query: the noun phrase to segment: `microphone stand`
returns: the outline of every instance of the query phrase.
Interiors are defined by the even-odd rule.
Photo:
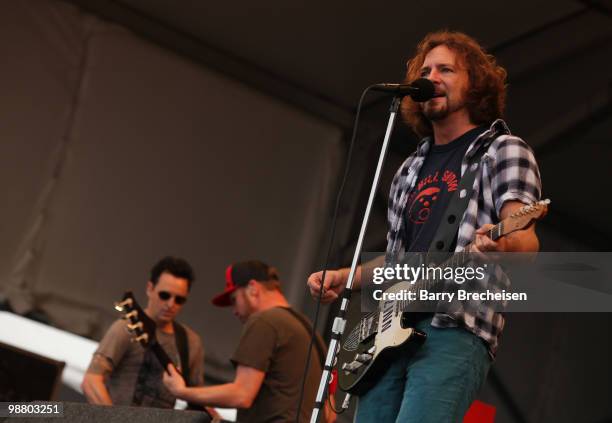
[[[336,356],[340,346],[340,340],[344,332],[346,324],[346,314],[350,300],[356,270],[371,211],[387,151],[389,143],[402,95],[396,95],[393,99],[390,108],[390,114],[384,139],[381,149],[376,170],[372,184],[361,227],[354,254],[346,286],[344,291],[340,308],[338,314],[335,318],[332,327],[332,334],[314,406],[311,416],[310,423],[316,423],[318,419],[320,411],[323,406],[329,377],[336,361]],[[347,393],[342,404],[343,410],[348,408],[351,395]]]

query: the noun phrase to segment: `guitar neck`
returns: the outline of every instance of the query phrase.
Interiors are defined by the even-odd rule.
[[[473,243],[471,242],[464,247],[463,251],[452,253],[451,257],[445,261],[435,266],[439,268],[454,267],[458,267],[462,266],[471,259],[469,250]],[[507,234],[506,232],[504,223],[507,219],[504,219],[489,230],[486,234],[489,238],[495,241]],[[426,279],[417,281],[413,285],[415,290],[425,289],[430,290],[442,281],[434,279]]]
[[[127,320],[127,329],[132,335],[132,341],[137,342],[145,349],[150,348],[163,369],[167,372],[167,367],[172,361],[157,339],[156,334],[157,325],[146,313],[140,306],[136,300],[132,292],[129,291],[124,294],[122,301],[115,303],[115,309],[123,314],[123,318]]]
[[[165,351],[159,343],[159,342],[155,341],[155,342],[151,344],[151,349],[155,355],[157,359],[166,372],[168,364],[173,363]]]
[[[504,220],[500,222],[492,228],[487,232],[487,236],[494,241],[495,241],[505,235],[504,230]],[[471,243],[467,245],[469,246]],[[468,249],[466,245],[466,249]]]

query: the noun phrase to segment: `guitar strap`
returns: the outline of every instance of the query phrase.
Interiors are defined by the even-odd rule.
[[[326,355],[326,348],[323,342],[319,336],[315,334],[315,344],[319,357],[321,363],[321,367],[323,369]],[[294,316],[304,327],[307,331],[308,335],[312,333],[312,326],[306,319],[306,318],[291,308],[285,308],[288,312]]]
[[[469,161],[467,168],[450,200],[442,219],[430,246],[428,253],[442,253],[446,252],[451,253],[450,249],[457,236],[460,223],[473,192],[475,179],[481,165],[481,159],[491,142],[485,142],[474,154]]]
[[[181,372],[187,386],[194,386],[194,385],[191,379],[191,372],[189,364],[189,347],[186,329],[182,325],[175,321],[173,321],[175,340],[181,364]],[[194,410],[205,411],[208,415],[208,412],[203,406],[188,402],[187,410]]]
[[[173,325],[175,338],[175,341],[180,359],[181,368],[181,372],[184,376],[185,381],[187,386],[192,386],[190,378],[189,355],[189,348],[187,334],[185,329],[182,325],[175,321],[173,321]]]

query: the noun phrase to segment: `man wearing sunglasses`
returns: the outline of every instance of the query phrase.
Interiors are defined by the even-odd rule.
[[[93,357],[82,384],[83,391],[89,402],[101,405],[124,405],[169,408],[174,408],[176,398],[164,386],[162,382],[163,369],[151,349],[145,349],[138,343],[130,342],[131,335],[127,332],[125,321],[120,319],[114,322],[105,335]],[[183,259],[172,257],[164,257],[152,268],[150,278],[146,285],[147,304],[144,311],[156,324],[156,338],[170,358],[187,376],[187,383],[191,386],[203,385],[203,348],[199,336],[192,330],[184,325],[177,323],[176,319],[187,299],[194,276],[191,266]]]

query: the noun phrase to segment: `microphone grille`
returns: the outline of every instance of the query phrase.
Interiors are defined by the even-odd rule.
[[[410,85],[417,90],[411,94],[412,99],[417,102],[424,102],[430,99],[434,96],[435,88],[432,82],[425,78],[421,78],[416,80],[410,84]]]

